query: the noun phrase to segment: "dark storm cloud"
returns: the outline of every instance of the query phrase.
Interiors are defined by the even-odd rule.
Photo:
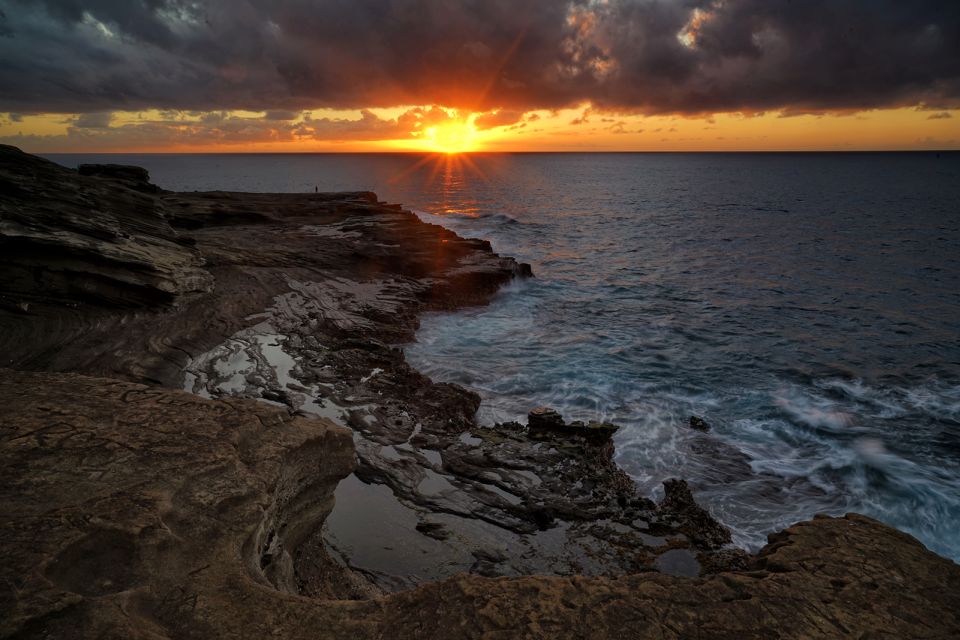
[[[0,0],[0,110],[20,112],[95,112],[152,108],[183,110],[247,109],[278,114],[322,107],[355,108],[433,103],[510,114],[541,108],[555,109],[589,101],[598,109],[656,113],[785,110],[790,113],[922,104],[938,108],[955,107],[960,97],[960,3],[955,0],[535,0],[323,0]]]
[[[0,143],[29,148],[35,152],[80,150],[85,151],[108,151],[125,148],[156,148],[178,146],[242,145],[248,143],[279,143],[319,141],[339,143],[421,137],[427,127],[454,121],[456,117],[441,108],[410,108],[395,118],[383,118],[366,109],[361,110],[359,118],[315,118],[308,114],[267,113],[263,116],[238,115],[227,111],[188,112],[173,110],[161,112],[159,119],[140,118],[118,122],[113,127],[114,114],[107,112],[93,112],[70,117],[64,121],[68,126],[64,134],[16,134],[0,136]],[[6,119],[13,122],[15,114],[7,114]]]
[[[108,112],[93,112],[81,114],[70,121],[70,126],[80,129],[104,129],[109,127],[112,120],[112,113]]]
[[[265,113],[264,118],[265,120],[288,121],[296,120],[300,116],[300,112],[296,111],[272,110]]]

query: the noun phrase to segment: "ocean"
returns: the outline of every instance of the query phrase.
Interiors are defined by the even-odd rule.
[[[960,153],[749,154],[473,154],[469,156],[386,154],[49,155],[59,163],[110,162],[145,166],[156,184],[171,190],[234,190],[268,192],[371,190],[465,236],[487,238],[496,250],[532,264],[535,278],[506,287],[489,306],[425,316],[416,343],[405,347],[410,363],[436,380],[460,383],[482,395],[481,423],[522,419],[533,406],[552,405],[571,419],[602,419],[623,425],[616,437],[617,461],[648,495],[656,497],[664,478],[686,477],[700,502],[733,531],[735,542],[754,551],[769,533],[818,513],[861,512],[911,533],[936,552],[960,561]],[[708,437],[688,428],[690,415],[702,416],[712,427]]]

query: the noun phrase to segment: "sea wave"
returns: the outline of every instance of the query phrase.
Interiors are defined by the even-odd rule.
[[[528,202],[518,226],[509,213],[428,218],[462,234],[482,237],[532,263],[538,280],[522,291],[508,288],[488,308],[426,318],[409,355],[414,365],[437,379],[466,384],[484,397],[478,418],[487,423],[521,418],[533,405],[551,405],[574,419],[608,419],[624,426],[617,436],[617,461],[647,494],[656,497],[663,479],[685,476],[702,502],[733,531],[735,543],[755,550],[771,532],[819,513],[863,512],[910,532],[939,553],[960,560],[960,372],[943,349],[959,327],[943,325],[952,302],[926,280],[904,280],[903,271],[889,273],[854,246],[832,243],[827,221],[812,207],[766,199],[754,207],[739,193],[728,201],[745,203],[684,216],[666,206],[652,219],[636,208],[629,216],[617,204],[591,208],[570,202],[532,214]],[[846,234],[851,226],[873,224],[861,237],[888,232],[873,218],[842,217]],[[696,433],[686,426],[691,414],[705,417],[714,427],[708,435]],[[927,316],[904,318],[902,304],[918,305],[922,293]],[[900,299],[888,292],[895,281],[908,298]],[[898,234],[922,233],[921,226],[910,232],[898,219]],[[780,208],[795,211],[789,220],[778,214]],[[866,269],[850,271],[861,260]]]
[[[679,154],[567,154],[477,155],[474,175],[438,174],[400,154],[255,156],[147,156],[123,157],[123,162],[147,167],[158,184],[176,191],[224,188],[289,191],[368,189],[464,236],[490,240],[495,250],[532,264],[536,279],[506,288],[489,307],[424,318],[417,343],[406,348],[411,363],[437,380],[463,383],[482,394],[481,421],[521,418],[533,406],[551,403],[575,419],[609,419],[624,426],[617,436],[617,460],[653,496],[663,478],[682,475],[693,483],[698,499],[734,530],[736,541],[752,547],[762,543],[767,533],[819,512],[860,511],[911,532],[932,549],[960,561],[960,512],[956,503],[960,478],[960,221],[959,155],[935,160],[923,154],[835,154],[706,156]],[[705,436],[686,427],[690,414],[702,415],[714,428]],[[76,157],[70,162],[117,162],[116,158]]]

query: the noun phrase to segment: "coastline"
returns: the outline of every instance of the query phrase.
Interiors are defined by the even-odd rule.
[[[308,632],[283,618],[308,610],[335,637],[391,637],[447,637],[467,620],[474,635],[487,631],[576,636],[602,621],[609,634],[642,635],[634,626],[641,619],[664,634],[721,625],[770,630],[758,612],[787,605],[776,598],[783,588],[794,590],[809,623],[780,628],[788,637],[832,637],[812,616],[819,607],[831,608],[839,628],[899,630],[900,618],[856,619],[857,598],[893,603],[904,595],[896,574],[910,579],[913,614],[954,603],[959,569],[904,534],[862,517],[818,520],[786,530],[754,557],[724,548],[730,535],[696,504],[683,482],[671,484],[661,505],[642,498],[612,460],[611,426],[569,426],[542,412],[528,425],[478,426],[473,420],[479,398],[458,386],[434,383],[408,366],[398,345],[412,340],[420,312],[483,304],[509,279],[530,275],[529,268],[493,253],[485,241],[465,240],[369,193],[335,194],[167,193],[132,169],[88,168],[84,176],[3,148],[4,214],[23,203],[44,203],[46,231],[16,234],[37,270],[59,277],[18,276],[3,294],[4,365],[33,373],[4,371],[7,467],[28,470],[16,482],[60,487],[79,481],[71,467],[80,455],[66,436],[58,438],[57,455],[47,453],[50,429],[81,415],[103,469],[121,463],[141,478],[90,473],[91,492],[120,497],[88,506],[96,518],[50,529],[19,529],[9,550],[23,561],[9,568],[42,586],[6,597],[4,636],[50,623],[61,614],[97,629],[136,624],[119,621],[106,601],[131,602],[168,637],[185,637],[199,621],[218,620],[215,636],[275,623],[288,638]],[[386,487],[417,521],[398,551],[415,535],[468,555],[430,558],[474,574],[427,584],[363,567],[363,558],[334,558],[320,525],[336,508],[332,499],[338,482],[351,474],[364,486]],[[136,412],[140,426],[173,420],[182,427],[150,436],[148,449],[133,446],[115,418],[129,394],[148,397]],[[103,564],[141,567],[93,590],[69,563],[115,548],[131,550],[119,559],[106,555]],[[237,603],[196,604],[222,588],[225,580],[241,593],[256,592],[265,622],[255,622],[256,609],[228,624]],[[102,228],[61,231],[65,193],[76,194],[78,210],[107,213]],[[169,461],[152,452],[172,446],[183,459],[204,458],[203,474],[171,479]],[[183,534],[206,508],[222,515],[203,544]],[[187,612],[168,610],[157,581],[194,602]],[[708,618],[652,622],[679,605],[701,609]],[[200,423],[217,436],[187,447],[177,439]],[[218,399],[204,400],[176,391],[185,366],[192,372],[191,389]],[[226,490],[237,463],[248,471],[246,492]],[[222,549],[212,570],[198,568],[206,543]],[[134,487],[143,484],[141,522],[130,521]],[[279,351],[292,363],[282,377],[263,348]],[[236,454],[203,455],[218,438],[231,442]],[[50,406],[73,417],[45,422],[38,414]],[[24,465],[39,455],[50,462],[42,473]],[[46,550],[27,549],[28,538],[48,537]],[[942,618],[931,629],[958,629],[957,619]],[[803,553],[824,556],[822,567],[806,565]],[[231,421],[241,421],[247,436],[226,433]],[[124,214],[133,206],[142,218],[130,228]],[[20,507],[12,493],[5,523]],[[233,392],[273,403],[232,399]],[[160,556],[176,569],[161,572]],[[478,576],[525,576],[502,581]],[[184,407],[178,417],[163,408]],[[111,437],[97,444],[109,424]],[[184,520],[170,527],[170,513]]]

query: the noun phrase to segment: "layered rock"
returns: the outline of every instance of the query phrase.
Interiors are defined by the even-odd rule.
[[[291,561],[308,532],[330,512],[334,486],[354,465],[349,432],[324,421],[291,417],[286,411],[245,399],[206,400],[183,392],[78,375],[0,371],[0,535],[4,557],[0,576],[0,637],[19,638],[352,638],[828,638],[847,637],[948,638],[960,633],[960,569],[907,535],[861,516],[815,519],[782,531],[742,570],[697,578],[679,578],[650,572],[613,578],[538,576],[495,579],[463,575],[384,598],[363,601],[301,597]],[[350,581],[332,562],[324,579],[334,586]]]
[[[6,560],[0,574],[0,637],[208,638],[259,637],[399,638],[408,637],[835,637],[839,635],[946,638],[957,632],[958,566],[929,552],[913,539],[867,518],[821,519],[789,528],[755,557],[729,547],[729,532],[698,504],[684,481],[669,481],[659,505],[643,497],[613,460],[615,425],[569,423],[549,408],[532,412],[526,424],[478,425],[474,417],[480,398],[462,387],[434,383],[408,366],[398,345],[413,338],[421,312],[484,303],[507,281],[530,275],[529,267],[497,255],[484,241],[463,239],[367,192],[332,194],[169,193],[155,188],[138,168],[97,164],[74,172],[7,148],[0,150],[0,223],[4,305],[0,307],[0,353],[15,370],[0,370],[0,542]],[[169,389],[182,386],[209,399]]]
[[[953,638],[960,634],[960,615],[957,610],[960,567],[931,553],[913,538],[862,516],[851,514],[843,518],[821,518],[797,524],[773,536],[745,571],[726,572],[694,580],[648,573],[615,578],[526,577],[494,580],[465,575],[388,599],[384,619],[392,637],[444,638],[462,633],[465,638],[720,638],[832,639],[848,637],[867,638]]]
[[[175,302],[180,296],[209,291],[213,282],[198,251],[170,226],[163,203],[151,192],[145,171],[137,168],[88,166],[86,172],[76,172],[8,146],[0,145],[0,272],[0,300],[6,307],[28,310],[30,305],[49,303],[74,305],[88,303],[124,306]],[[108,173],[109,181],[98,177]]]
[[[248,400],[209,402],[187,393],[79,375],[28,373],[0,370],[0,536],[3,552],[0,587],[0,637],[35,638],[110,638],[269,637],[282,630],[281,638],[316,637],[319,628],[341,637],[366,637],[365,622],[342,615],[350,606],[321,607],[299,598],[290,554],[332,507],[333,488],[354,466],[350,432],[321,421],[291,417],[287,412]]]

